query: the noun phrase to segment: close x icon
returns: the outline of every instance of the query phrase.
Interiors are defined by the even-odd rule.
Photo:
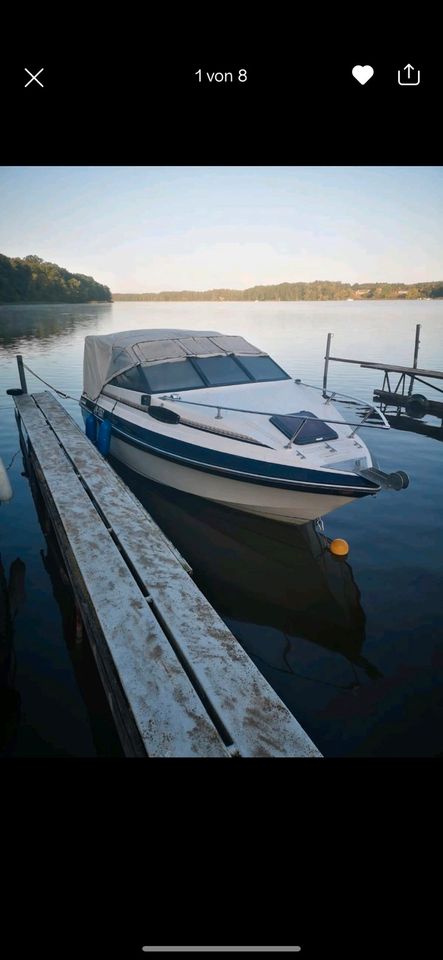
[[[43,72],[45,67],[42,67],[36,71],[34,67],[35,72],[34,73],[27,67],[24,68],[26,74],[31,78],[24,83],[25,89],[35,82],[37,84],[42,88],[45,86],[41,79],[38,79]]]

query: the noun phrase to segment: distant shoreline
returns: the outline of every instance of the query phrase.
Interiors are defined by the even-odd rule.
[[[233,299],[220,300],[197,298],[189,298],[177,299],[156,297],[155,299],[139,298],[135,296],[116,295],[116,299],[105,301],[34,301],[28,300],[18,301],[0,302],[0,307],[41,306],[78,306],[85,305],[90,306],[95,305],[106,306],[119,302],[126,302],[189,303],[193,302],[210,303],[304,303],[312,302],[325,303],[342,303],[351,302],[355,303],[366,302],[409,302],[413,301],[438,302],[443,300],[443,296],[425,297],[360,297],[339,299],[335,298],[307,298],[303,300],[297,299],[277,299],[273,298],[257,300]]]
[[[113,300],[106,300],[97,301],[99,300],[83,301],[61,300],[54,301],[26,300],[18,301],[16,300],[7,302],[0,301],[0,307],[13,306],[15,307],[28,305],[37,306],[57,306],[64,305],[62,306],[99,305],[108,305],[114,302]]]
[[[382,302],[390,302],[425,301],[434,302],[439,300],[443,300],[443,295],[438,297],[374,297],[336,298],[322,298],[288,299],[264,298],[259,300],[239,299],[220,299],[193,297],[185,298],[159,297],[161,296],[150,298],[116,294],[111,302],[154,302],[187,303],[191,302],[214,303],[293,303],[316,302],[335,302],[339,303],[352,302],[356,303],[361,302],[369,302],[373,301]]]
[[[202,290],[162,290],[156,293],[150,292],[133,293],[127,292],[114,292],[90,276],[72,273],[54,263],[46,262],[34,254],[24,258],[11,258],[0,253],[0,305],[75,304],[92,304],[120,302],[236,302],[337,302],[369,300],[385,301],[390,300],[443,300],[443,281],[419,281],[407,284],[399,282],[389,283],[380,281],[357,283],[325,280],[288,282],[273,284],[257,284],[246,289],[228,288],[214,288]]]
[[[287,302],[321,301],[398,300],[414,300],[443,299],[443,281],[421,282],[410,284],[399,283],[369,282],[357,284],[344,283],[340,281],[316,281],[259,285],[242,290],[230,288],[216,288],[199,291],[193,290],[164,290],[157,293],[147,292],[140,293],[116,292],[111,293],[113,301],[158,302]]]

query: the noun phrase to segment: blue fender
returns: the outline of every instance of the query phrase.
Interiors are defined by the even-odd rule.
[[[100,452],[104,457],[108,456],[110,448],[111,435],[112,429],[111,424],[109,420],[103,420],[100,424],[98,431],[97,445]]]

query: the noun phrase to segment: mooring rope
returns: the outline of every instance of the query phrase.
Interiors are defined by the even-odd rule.
[[[73,399],[75,402],[79,402],[79,398],[75,398],[70,395],[59,390],[49,383],[42,378],[33,371],[23,362],[23,367],[35,377],[47,386],[57,394],[65,398]]]
[[[15,459],[20,452],[20,447],[15,453],[12,458],[9,464],[6,468],[7,471],[9,471],[13,464]]]

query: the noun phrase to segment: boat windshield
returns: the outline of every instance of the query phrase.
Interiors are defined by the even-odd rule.
[[[209,386],[219,386],[244,383],[251,379],[246,371],[238,363],[234,357],[230,356],[216,356],[212,357],[200,358],[194,360],[195,365]]]
[[[145,393],[154,393],[165,391],[182,390],[200,388],[206,385],[204,381],[189,359],[183,361],[158,363],[147,366],[138,365],[115,377],[110,381],[110,385]]]
[[[241,356],[238,360],[241,365],[255,381],[269,381],[286,379],[290,379],[289,375],[268,356]]]
[[[269,356],[246,356],[236,357],[231,356],[194,357],[176,361],[169,361],[136,366],[115,377],[110,381],[110,385],[143,393],[157,393],[197,389],[207,387],[289,379],[288,375]]]
[[[148,392],[155,393],[162,391],[169,391],[193,389],[204,387],[205,383],[191,361],[187,359],[183,361],[159,363],[143,368],[143,372],[147,382]]]

